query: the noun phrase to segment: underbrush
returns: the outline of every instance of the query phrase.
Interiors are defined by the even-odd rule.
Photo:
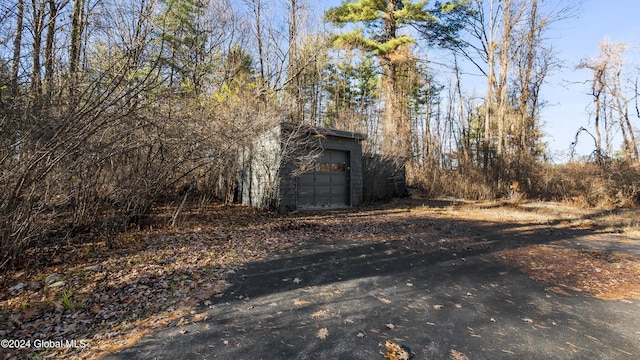
[[[432,166],[413,168],[408,173],[409,185],[422,190],[430,197],[450,196],[472,200],[492,200],[500,198],[515,201],[526,199],[567,202],[581,207],[632,208],[640,208],[640,166],[622,161],[615,161],[603,164],[577,162],[559,165],[539,164],[518,164],[516,168],[504,170],[500,177],[477,168],[463,169],[444,169]]]
[[[610,208],[614,207],[635,208],[640,207],[640,167],[624,162],[611,162],[600,165],[593,163],[572,163],[561,165],[548,165],[543,168],[540,174],[538,191],[540,199],[566,201],[578,206],[589,207],[605,207]]]
[[[481,170],[473,169],[464,172],[432,166],[423,166],[425,167],[412,168],[407,172],[409,186],[419,189],[424,192],[426,196],[432,198],[444,196],[476,200],[491,200],[497,197],[497,190],[486,178]]]

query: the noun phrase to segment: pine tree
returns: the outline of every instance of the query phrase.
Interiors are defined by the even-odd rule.
[[[382,151],[390,155],[398,155],[409,161],[413,156],[411,145],[411,132],[410,119],[403,109],[398,77],[399,67],[412,58],[408,45],[416,41],[414,37],[398,32],[402,27],[408,25],[423,26],[432,30],[433,34],[450,34],[439,36],[443,39],[454,38],[451,34],[456,29],[442,26],[431,26],[439,23],[439,17],[465,6],[466,2],[457,0],[443,4],[436,3],[436,10],[427,10],[427,1],[395,0],[355,0],[343,2],[340,6],[328,10],[325,15],[325,20],[339,26],[347,24],[361,24],[365,27],[356,27],[353,31],[336,35],[333,45],[357,48],[377,56],[384,71],[382,94],[385,101],[385,110],[383,118],[383,134]]]
[[[206,33],[201,27],[200,21],[205,7],[205,3],[197,0],[160,0],[164,7],[160,21],[163,41],[167,44],[168,53],[165,57],[165,61],[170,69],[170,86],[179,85],[184,91],[194,91],[197,95],[201,90],[203,73],[206,72],[204,59],[206,55]]]

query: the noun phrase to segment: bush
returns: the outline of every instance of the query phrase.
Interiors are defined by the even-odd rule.
[[[557,201],[564,201],[587,207],[640,207],[640,166],[624,161],[612,161],[601,165],[593,163],[571,163],[560,165],[553,165],[531,162],[512,162],[504,166],[499,181],[494,181],[494,175],[490,173],[486,174],[479,168],[468,168],[464,170],[444,169],[437,165],[429,164],[418,167],[413,167],[408,170],[409,185],[424,190],[429,197],[450,196],[474,200],[491,200],[501,197],[519,200],[523,198]]]
[[[570,163],[562,165],[547,165],[543,167],[539,178],[537,191],[543,199],[572,202],[584,206],[619,207],[640,207],[640,170],[638,166],[625,161],[613,161],[600,165],[593,163]]]
[[[409,168],[407,172],[408,174],[409,185],[425,191],[426,195],[430,197],[451,196],[459,198],[478,200],[483,200],[496,199],[497,193],[481,171],[473,169],[463,172],[457,170],[445,169],[433,164],[423,166],[419,167],[414,166]]]

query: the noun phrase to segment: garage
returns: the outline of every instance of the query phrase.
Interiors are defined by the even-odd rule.
[[[303,209],[337,208],[350,206],[349,157],[349,152],[337,150],[325,149],[316,161],[313,167],[313,171],[302,174],[298,179],[298,208]]]
[[[281,212],[289,212],[299,210],[317,210],[351,207],[360,205],[363,197],[362,156],[362,142],[365,138],[363,134],[340,130],[314,127],[300,124],[282,123],[276,127],[258,136],[253,143],[242,151],[238,176],[238,200],[244,204],[253,206],[276,209]]]

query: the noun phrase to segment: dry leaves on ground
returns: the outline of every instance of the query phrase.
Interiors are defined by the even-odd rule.
[[[409,360],[412,358],[411,354],[409,350],[405,349],[405,347],[394,342],[389,340],[385,341],[385,347],[388,351],[384,354],[384,358],[390,360]]]
[[[640,259],[630,255],[601,250],[583,250],[547,245],[537,245],[502,251],[498,255],[509,264],[518,268],[533,279],[577,291],[588,293],[598,298],[610,300],[632,299],[640,299]],[[561,293],[561,289],[557,289],[553,292]]]
[[[230,287],[229,276],[242,270],[245,264],[262,260],[275,254],[302,254],[313,251],[317,239],[332,239],[346,247],[359,242],[398,242],[397,248],[420,252],[465,250],[470,247],[488,250],[489,242],[475,226],[482,223],[483,231],[491,232],[493,227],[508,219],[516,232],[519,217],[528,226],[526,231],[535,231],[537,226],[547,227],[549,217],[558,217],[543,209],[520,211],[495,207],[432,207],[411,200],[380,208],[281,216],[242,206],[215,205],[185,209],[179,228],[169,228],[165,225],[175,209],[157,209],[154,228],[123,233],[110,243],[119,244],[118,249],[109,249],[98,240],[64,239],[41,248],[31,256],[33,263],[28,270],[0,273],[0,337],[13,339],[34,338],[50,340],[88,340],[89,346],[79,349],[46,349],[48,356],[81,359],[94,358],[132,345],[145,335],[176,324],[181,318],[193,322],[206,321],[206,315],[192,314],[197,303],[209,307]],[[594,253],[539,247],[529,247],[500,253],[505,260],[528,271],[532,277],[561,286],[593,292],[596,296],[614,298],[621,294],[638,293],[639,268],[637,260]],[[14,353],[15,359],[33,356],[36,351],[32,349]],[[305,279],[293,278],[291,284],[303,284]],[[583,214],[573,214],[577,220]],[[379,298],[385,304],[390,300]]]
[[[8,272],[0,275],[0,335],[4,338],[75,339],[88,341],[89,346],[81,349],[50,349],[46,352],[53,356],[81,359],[94,358],[132,345],[145,335],[166,327],[179,325],[179,319],[189,319],[193,322],[204,321],[207,315],[191,314],[198,303],[211,307],[211,299],[222,295],[231,284],[226,281],[229,275],[239,272],[245,263],[259,261],[272,254],[305,251],[304,241],[326,237],[359,241],[386,241],[414,236],[427,237],[432,233],[432,224],[410,216],[410,211],[396,209],[361,212],[334,212],[298,217],[285,217],[242,206],[214,205],[203,209],[196,207],[185,211],[182,223],[177,229],[157,225],[152,229],[133,231],[120,235],[112,243],[120,244],[118,249],[109,249],[102,243],[64,241],[43,250],[45,256],[35,257],[34,266],[28,271]],[[38,351],[24,349],[13,354],[18,358],[35,355]],[[171,209],[159,209],[156,219],[170,219]],[[59,288],[45,282],[45,277],[55,273]],[[291,282],[299,285],[305,279],[293,278]],[[316,316],[330,316],[325,312]]]
[[[450,352],[450,359],[453,360],[469,360],[469,358],[464,354],[454,349],[453,348]]]
[[[319,329],[316,335],[316,337],[322,340],[324,340],[328,337],[329,333],[328,329],[326,328],[323,328]]]

